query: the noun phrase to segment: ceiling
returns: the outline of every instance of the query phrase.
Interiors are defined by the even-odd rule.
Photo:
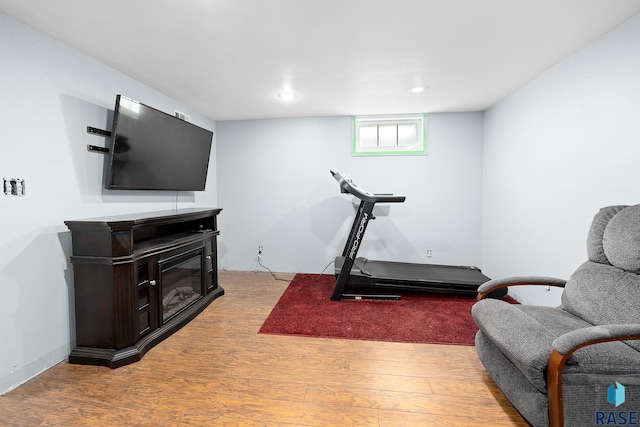
[[[0,0],[0,10],[214,119],[227,120],[286,117],[480,111],[486,109],[527,82],[640,12],[640,0],[229,0]],[[297,98],[285,103],[276,94],[287,89],[297,93]],[[420,93],[409,92],[415,85],[426,88]]]

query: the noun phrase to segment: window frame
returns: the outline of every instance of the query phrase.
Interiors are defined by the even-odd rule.
[[[352,116],[352,156],[406,156],[427,155],[427,137],[426,132],[427,114],[409,114],[405,115]],[[416,123],[417,129],[417,143],[408,148],[402,145],[390,146],[379,146],[379,132],[377,136],[377,146],[362,146],[360,143],[360,128],[364,126],[398,125],[408,123]]]

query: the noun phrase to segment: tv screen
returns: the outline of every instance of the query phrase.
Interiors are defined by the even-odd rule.
[[[112,140],[109,157],[107,177],[105,187],[109,189],[150,190],[201,191],[205,189],[213,132],[200,127],[121,95],[117,94],[112,131]]]

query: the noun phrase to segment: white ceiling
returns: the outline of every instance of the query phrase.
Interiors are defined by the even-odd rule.
[[[0,0],[0,10],[217,120],[311,116],[476,111],[483,110],[612,29],[640,13],[640,0],[170,0]],[[285,104],[275,95],[286,88],[299,94],[296,100]],[[417,95],[408,90],[417,84],[427,88]]]

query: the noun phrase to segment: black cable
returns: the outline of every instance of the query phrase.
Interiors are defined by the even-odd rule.
[[[284,281],[290,282],[289,281],[288,279],[278,278],[272,270],[265,266],[262,262],[262,258],[261,251],[259,251],[257,257],[258,265],[260,266],[269,272],[275,280]],[[323,274],[327,268],[333,264],[335,264],[335,260],[333,260],[326,265],[316,277],[313,281],[318,282]]]
[[[271,269],[262,264],[261,259],[261,252],[259,252],[258,255],[258,264],[265,269],[272,275],[275,280],[284,281],[290,282],[289,281],[291,280],[279,278],[273,273]]]

